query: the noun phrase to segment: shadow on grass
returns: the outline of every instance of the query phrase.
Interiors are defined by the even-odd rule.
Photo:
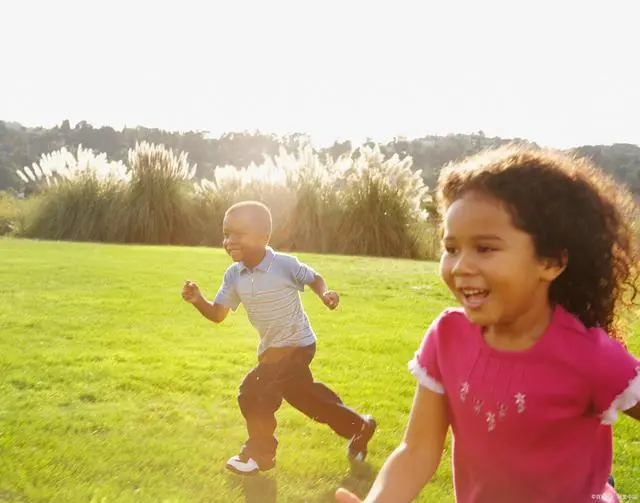
[[[242,476],[230,474],[227,480],[228,485],[234,489],[239,489],[244,493],[244,503],[277,503],[277,484],[276,479],[271,476],[260,475],[252,476]]]
[[[348,490],[362,499],[366,496],[374,481],[377,473],[368,463],[351,463],[349,474],[340,482],[338,487],[333,488],[314,502],[319,503],[335,503],[335,491],[340,487]]]
[[[229,474],[227,481],[228,486],[234,490],[241,490],[244,495],[244,503],[277,503],[277,483],[274,476],[266,475],[261,475],[245,477]],[[365,497],[372,484],[375,479],[376,473],[370,465],[359,463],[352,463],[349,473],[337,486],[326,492],[317,499],[313,500],[313,503],[335,503],[335,491],[340,487],[344,488],[352,492],[361,498]],[[305,500],[300,503],[312,503],[309,501]]]

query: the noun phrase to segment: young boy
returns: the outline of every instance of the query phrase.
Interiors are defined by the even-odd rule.
[[[261,339],[258,348],[258,363],[246,376],[240,386],[238,402],[247,425],[248,439],[238,454],[227,461],[227,469],[244,476],[274,468],[277,441],[274,435],[276,424],[275,414],[284,399],[294,407],[316,421],[328,425],[339,435],[350,440],[348,447],[348,459],[362,461],[366,457],[368,443],[376,428],[376,421],[370,416],[362,416],[343,404],[339,396],[322,383],[314,381],[310,366],[316,350],[316,338],[302,305],[299,293],[307,285],[315,292],[329,309],[335,309],[339,302],[339,294],[329,289],[321,276],[293,256],[276,252],[268,246],[272,228],[271,212],[260,202],[246,201],[230,206],[225,215],[223,225],[224,240],[223,246],[234,262],[225,272],[222,284],[213,302],[204,299],[195,283],[186,281],[181,296],[193,305],[206,318],[216,323],[222,322],[230,310],[235,311],[242,302],[252,324],[257,330]]]

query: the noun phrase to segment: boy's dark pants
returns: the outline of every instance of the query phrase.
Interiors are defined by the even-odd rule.
[[[315,421],[328,425],[339,435],[348,439],[361,430],[364,424],[362,417],[345,405],[336,393],[320,382],[314,382],[310,366],[316,351],[316,344],[303,347],[268,348],[259,358],[258,364],[246,376],[240,386],[238,401],[242,413],[245,418],[249,437],[242,450],[243,454],[254,458],[259,464],[271,462],[275,457],[277,442],[274,434],[277,425],[275,414],[284,399],[291,405]]]

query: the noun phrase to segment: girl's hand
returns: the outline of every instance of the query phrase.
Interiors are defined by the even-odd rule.
[[[341,488],[336,491],[335,497],[336,495],[336,501],[340,503],[363,503],[357,496],[343,488]]]

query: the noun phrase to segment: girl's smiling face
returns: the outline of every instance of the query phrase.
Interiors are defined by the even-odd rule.
[[[549,308],[548,289],[551,282],[562,270],[537,256],[533,240],[530,235],[514,226],[512,216],[501,201],[489,195],[473,192],[469,192],[453,202],[446,210],[443,232],[443,251],[440,263],[440,270],[443,280],[461,303],[469,319],[480,326],[498,329],[514,325],[529,312],[541,312]]]

